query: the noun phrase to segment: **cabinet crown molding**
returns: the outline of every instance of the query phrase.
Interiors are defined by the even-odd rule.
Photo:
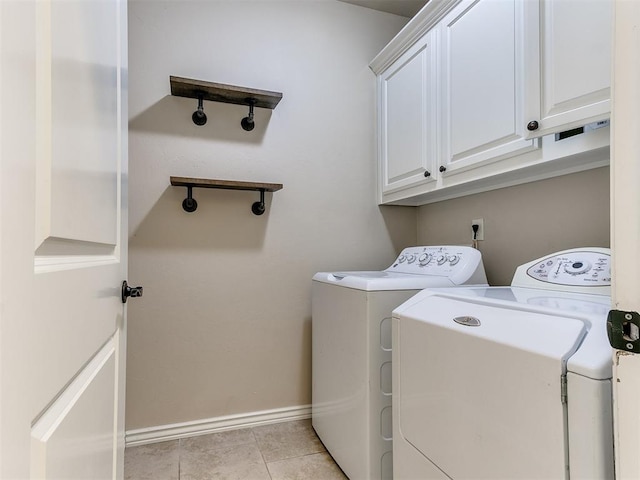
[[[463,0],[430,0],[403,28],[383,49],[369,64],[370,69],[377,75],[386,69],[425,34],[430,30],[450,11]]]

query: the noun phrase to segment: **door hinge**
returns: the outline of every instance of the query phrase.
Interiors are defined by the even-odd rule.
[[[610,310],[607,319],[607,332],[610,344],[614,348],[634,353],[640,353],[640,315],[634,311],[630,311]]]
[[[561,378],[561,400],[562,404],[567,404],[568,400],[567,395],[567,379],[566,375],[562,375]]]

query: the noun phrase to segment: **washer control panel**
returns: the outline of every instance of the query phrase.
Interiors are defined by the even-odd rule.
[[[578,249],[553,255],[539,260],[527,268],[526,273],[529,277],[539,281],[560,285],[588,287],[593,286],[611,286],[611,275],[610,254],[603,251],[582,250]]]
[[[405,248],[391,266],[384,271],[391,272],[419,274],[448,275],[470,262],[477,262],[480,256],[478,251],[470,247],[462,246],[422,246]]]

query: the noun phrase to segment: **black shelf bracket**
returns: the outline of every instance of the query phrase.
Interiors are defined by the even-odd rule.
[[[176,186],[187,187],[187,196],[182,203],[183,209],[189,213],[196,211],[198,205],[196,200],[193,197],[193,188],[209,188],[239,190],[259,191],[260,195],[260,199],[252,204],[251,210],[256,215],[263,215],[266,209],[265,202],[265,192],[274,192],[283,188],[282,184],[252,182],[225,180],[207,179],[203,179],[183,177],[177,177],[171,176],[170,181],[171,185]]]
[[[254,113],[254,107],[274,109],[282,98],[283,93],[232,85],[223,84],[174,76],[170,76],[171,95],[189,98],[198,99],[198,109],[192,114],[192,119],[195,124],[201,126],[207,123],[207,117],[204,112],[203,100],[249,106],[249,114],[241,120],[241,126],[246,131],[251,131],[255,128]]]
[[[197,208],[198,205],[196,200],[193,197],[193,186],[187,186],[187,198],[183,201],[182,206],[185,211],[190,213],[194,212]]]
[[[260,200],[252,204],[252,212],[256,215],[262,215],[265,211],[265,204],[264,197],[265,191],[264,189],[260,189]]]

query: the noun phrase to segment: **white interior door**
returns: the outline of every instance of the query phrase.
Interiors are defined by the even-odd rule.
[[[640,311],[640,135],[640,59],[640,2],[624,0],[615,0],[612,98],[614,103],[612,109],[611,208],[612,249],[613,255],[613,308],[626,311]],[[640,478],[640,369],[640,356],[617,350],[614,357],[614,403],[616,478],[620,480]]]
[[[0,353],[0,479],[110,479],[123,477],[125,318],[120,286],[126,274],[127,249],[126,184],[127,164],[126,31],[126,0],[2,0],[0,4]]]

